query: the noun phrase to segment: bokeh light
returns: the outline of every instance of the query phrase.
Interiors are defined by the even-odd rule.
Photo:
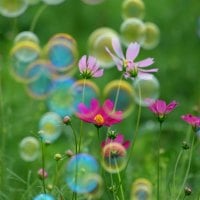
[[[121,39],[123,44],[127,47],[131,42],[135,42],[142,43],[144,41],[145,35],[145,26],[143,21],[137,18],[129,18],[125,20],[124,20],[121,25],[120,27]]]
[[[26,10],[28,6],[28,4],[23,0],[1,0],[0,3],[0,13],[2,16],[11,18],[13,17],[17,17],[24,13]]]
[[[57,5],[62,3],[66,0],[42,0],[43,2],[49,5]]]
[[[15,44],[19,42],[26,41],[30,41],[34,43],[39,44],[39,39],[36,34],[30,31],[22,31],[24,32],[19,32],[21,33],[17,34],[14,40],[14,42]]]
[[[39,122],[39,132],[40,136],[44,141],[53,142],[59,138],[62,132],[63,128],[62,118],[56,113],[50,112],[46,112],[41,118]]]
[[[98,180],[95,179],[97,178],[90,178],[94,175],[92,174],[97,174],[98,170],[99,167],[97,162],[91,155],[83,153],[82,153],[74,156],[70,159],[67,165],[66,172],[67,172],[66,179],[67,184],[72,191],[79,193],[87,193],[95,190],[96,187],[97,189],[98,184]]]
[[[159,43],[160,37],[160,32],[159,27],[155,24],[151,22],[146,22],[144,23],[145,27],[145,36],[144,40],[141,45],[144,49],[152,49],[156,47]]]
[[[116,104],[116,110],[120,110],[123,111],[123,116],[126,117],[130,115],[133,110],[135,105],[134,102],[134,91],[132,85],[127,82],[128,81],[119,80],[115,80],[110,82],[105,86],[103,93],[105,99],[110,99],[114,102],[118,102]]]
[[[140,77],[136,78],[133,82],[133,87],[135,91],[135,95],[134,95],[136,103],[139,104],[141,104],[143,106],[148,106],[146,99],[157,99],[159,96],[159,92],[160,86],[159,82],[155,76],[154,75],[150,75],[145,77]],[[140,92],[138,91],[141,91],[141,99],[140,96]]]
[[[47,103],[49,110],[58,114],[63,117],[67,115],[72,115],[75,111],[75,100],[74,100],[72,87],[75,81],[73,78],[67,77],[60,77],[62,78],[55,79],[53,80],[52,85],[51,91],[48,97],[47,102]]]
[[[117,173],[124,169],[126,165],[127,159],[126,154],[126,150],[122,144],[114,142],[112,142],[105,145],[102,150],[102,165],[105,170],[110,173]]]
[[[40,194],[36,196],[35,196],[33,200],[55,200],[55,199],[52,195],[46,194]]]
[[[142,178],[139,178],[135,180],[132,185],[131,192],[131,196],[130,200],[151,200],[152,198],[152,185],[150,181],[146,179]]]
[[[110,28],[104,27],[100,28],[99,28],[92,32],[89,37],[88,42],[89,53],[95,57],[97,57],[96,58],[101,66],[106,68],[114,66],[114,63],[111,57],[104,48],[107,47],[110,49],[112,49],[112,39],[119,39],[118,33],[114,30]]]
[[[37,159],[39,155],[40,146],[38,140],[35,138],[31,136],[30,136],[23,138],[20,143],[19,146],[20,157],[25,161],[30,162],[31,162]]]
[[[124,0],[122,4],[122,15],[123,19],[131,18],[135,17],[136,18],[143,19],[145,14],[145,5],[143,1],[141,0]]]

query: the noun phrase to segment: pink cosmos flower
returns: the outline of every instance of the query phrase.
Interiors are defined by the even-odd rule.
[[[162,122],[163,122],[166,115],[167,114],[174,110],[177,106],[179,104],[175,101],[173,101],[167,105],[165,101],[161,100],[157,99],[159,100],[153,101],[155,102],[148,100],[149,102],[149,107],[148,105],[149,110],[153,112],[157,116],[159,121]]]
[[[96,58],[95,58],[91,56],[90,55],[87,59],[87,57],[85,54],[79,61],[79,69],[82,76],[84,78],[88,79],[94,77],[101,77],[103,74],[103,69],[100,69],[100,67],[98,63],[97,62]]]
[[[140,49],[140,45],[137,43],[130,43],[128,47],[126,52],[126,56],[124,56],[122,49],[122,48],[118,39],[113,39],[112,42],[112,46],[114,51],[116,55],[114,55],[106,46],[106,51],[109,53],[116,65],[119,71],[124,71],[124,74],[125,78],[131,77],[129,78],[134,78],[138,76],[146,76],[149,74],[147,73],[156,72],[159,70],[157,68],[149,69],[150,70],[142,69],[149,66],[154,63],[153,58],[148,58],[141,61],[137,62],[134,61],[137,56],[138,56]]]
[[[190,114],[186,114],[188,115],[182,115],[181,118],[182,119],[188,123],[188,124],[192,125],[193,129],[196,130],[198,128],[200,128],[200,117],[194,116]]]
[[[106,140],[102,142],[101,146],[103,147],[108,144],[113,142],[121,144],[125,149],[129,149],[128,148],[130,145],[130,141],[128,140],[124,141],[124,136],[122,134],[118,134],[115,139],[111,139],[109,138]]]
[[[122,111],[115,111],[114,108],[114,103],[110,100],[109,99],[105,100],[105,101],[102,107],[100,107],[98,100],[94,99],[92,99],[90,103],[89,109],[85,104],[81,103],[78,106],[79,113],[78,111],[76,114],[81,120],[82,120],[89,123],[92,123],[98,127],[105,126],[110,126],[117,123],[121,122],[123,116]]]

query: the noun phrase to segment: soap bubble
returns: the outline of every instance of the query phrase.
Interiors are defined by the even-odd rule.
[[[36,198],[35,196],[33,200],[55,200],[55,199],[52,195],[46,194],[40,194],[36,196]]]
[[[151,200],[152,198],[152,186],[151,181],[150,183],[147,179],[141,178],[139,178],[135,180],[132,185],[131,192],[131,200]]]
[[[91,178],[92,176],[98,172],[98,167],[99,169],[97,162],[91,155],[83,153],[75,155],[71,158],[67,165],[67,176],[66,181],[71,190],[78,193],[87,193],[93,191],[94,191],[98,184],[98,182],[95,178]]]
[[[82,0],[85,4],[94,5],[102,3],[104,0]]]
[[[134,92],[132,87],[128,82],[121,80],[116,80],[109,82],[105,87],[104,92],[104,96],[106,99],[110,99],[114,102],[117,101],[116,107],[116,110],[120,110],[123,111],[123,116],[126,117],[130,115],[133,110],[134,106],[135,106],[134,101]],[[117,97],[117,93],[118,93],[118,97]],[[116,101],[116,97],[117,99]]]
[[[75,107],[76,109],[79,103],[84,101],[84,105],[85,103],[88,107],[90,104],[91,99],[96,98],[96,100],[99,96],[100,92],[98,86],[93,82],[89,80],[79,80],[75,82],[72,87],[73,95],[75,103]]]
[[[52,86],[52,70],[49,62],[44,60],[38,60],[29,65],[29,66],[26,72],[26,77],[29,81],[26,86],[26,89],[29,95],[34,98],[39,99],[44,99],[47,97],[51,90]]]
[[[109,47],[107,48],[112,49],[112,39],[118,39],[119,41],[119,37],[117,32],[110,28],[102,27],[104,28],[101,28],[97,29],[90,34],[88,42],[89,50],[90,54],[94,56],[98,61],[101,66],[106,68],[114,66],[114,63],[111,57],[105,49],[105,47]]]
[[[159,27],[155,24],[151,22],[146,22],[145,25],[145,36],[144,40],[141,45],[144,49],[152,49],[156,47],[158,45],[160,37],[160,32]]]
[[[36,138],[29,136],[24,138],[23,138],[20,143],[19,146],[20,155],[23,160],[29,162],[31,162],[37,159],[39,155],[40,146],[38,140]]]
[[[28,6],[28,4],[23,0],[1,0],[0,3],[0,14],[5,17],[17,17],[24,13],[26,10]]]
[[[131,18],[124,20],[120,27],[121,37],[122,43],[127,47],[131,42],[135,42],[142,43],[144,41],[145,35],[145,26],[142,20],[135,18]]]
[[[136,78],[133,82],[133,87],[135,90],[135,100],[137,104],[141,103],[142,106],[148,106],[147,99],[157,99],[159,96],[159,91],[160,85],[158,80],[152,75],[151,75],[144,77],[140,77]],[[141,100],[139,94],[139,93],[139,89],[141,92]]]
[[[63,77],[61,78],[60,78],[53,80],[51,92],[48,97],[47,103],[49,110],[57,113],[61,116],[63,117],[67,115],[72,115],[75,111],[75,100],[73,96],[73,93],[72,89],[71,89],[75,81],[75,80],[69,77]]]
[[[136,17],[135,18],[143,19],[145,14],[145,6],[142,0],[125,0],[122,4],[122,16],[124,19]]]
[[[22,31],[24,32],[20,32],[19,35],[18,33],[14,40],[14,42],[15,44],[23,41],[29,41],[34,43],[39,44],[39,39],[33,32],[29,31]]]
[[[42,0],[43,2],[49,5],[55,5],[63,3],[65,0]]]
[[[112,142],[105,145],[102,150],[102,165],[105,170],[110,173],[117,173],[124,169],[126,165],[127,158],[126,157],[126,150],[122,144],[116,142]]]
[[[44,141],[53,142],[59,138],[62,132],[63,125],[62,120],[62,119],[57,113],[51,112],[46,112],[41,118],[39,122],[39,133],[41,137]]]

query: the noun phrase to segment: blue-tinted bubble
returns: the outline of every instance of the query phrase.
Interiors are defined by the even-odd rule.
[[[62,132],[63,125],[61,117],[57,114],[52,112],[46,112],[41,118],[39,122],[39,132],[40,136],[44,141],[53,142],[58,139]]]
[[[30,96],[37,99],[42,99],[46,98],[51,90],[52,86],[52,71],[50,63],[44,60],[38,60],[29,65],[29,66],[26,72],[26,79],[29,80],[26,86],[27,91]]]
[[[94,5],[102,3],[104,0],[82,0],[85,4]]]
[[[30,162],[31,162],[37,159],[39,155],[40,146],[38,140],[35,138],[30,136],[28,137],[23,138],[19,145],[19,149],[21,158],[25,161]]]
[[[41,194],[37,195],[37,196],[32,199],[34,200],[55,200],[55,199],[52,195],[46,194]]]
[[[24,13],[28,6],[28,4],[23,0],[1,0],[0,3],[0,14],[5,17],[17,17]]]
[[[66,180],[67,184],[72,191],[79,193],[87,193],[93,191],[97,187],[98,183],[98,181],[94,178],[90,178],[94,175],[97,174],[99,167],[97,161],[91,156],[87,154],[82,153],[74,156],[71,159],[68,163],[66,172],[67,172],[66,176]]]
[[[14,42],[15,44],[23,41],[29,41],[34,43],[39,44],[39,39],[33,32],[29,31],[22,31],[24,32],[20,32],[19,35],[18,33],[14,40]]]
[[[74,100],[75,105],[74,103],[75,108],[77,108],[78,104],[84,101],[84,105],[85,103],[88,107],[90,104],[91,99],[96,98],[98,98],[100,92],[98,87],[94,82],[87,80],[78,80],[80,81],[76,81],[73,85],[72,88]]]
[[[60,78],[53,80],[51,92],[48,97],[47,103],[49,110],[57,113],[61,116],[63,117],[67,115],[72,115],[75,111],[75,102],[72,90],[71,88],[75,81],[72,78],[68,77],[63,77],[61,78]]]
[[[124,81],[115,80],[110,82],[105,86],[104,93],[104,98],[106,99],[110,99],[114,102],[116,102],[116,110],[120,110],[123,111],[123,116],[126,117],[130,115],[133,110],[134,106],[135,106],[134,101],[134,91],[132,87],[128,82]]]
[[[42,0],[43,2],[49,5],[55,5],[63,3],[65,0]]]

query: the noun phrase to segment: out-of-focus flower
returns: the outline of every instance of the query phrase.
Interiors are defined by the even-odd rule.
[[[114,142],[114,143],[118,143],[122,145],[125,149],[129,149],[128,148],[130,145],[130,141],[129,140],[125,140],[124,142],[124,136],[122,134],[118,134],[115,139],[111,139],[109,138],[102,142],[101,146],[103,147],[108,144]]]
[[[182,114],[181,119],[185,121],[189,124],[191,125],[194,130],[195,131],[199,129],[200,127],[200,117],[194,116],[190,114],[185,114],[187,115],[183,115]]]
[[[105,100],[105,101],[102,107],[100,107],[100,105],[97,99],[92,99],[90,103],[89,109],[84,103],[80,103],[78,106],[78,108],[79,112],[76,113],[77,117],[84,121],[88,123],[91,123],[98,127],[105,126],[110,126],[117,123],[121,122],[123,115],[122,111],[115,111],[114,108],[114,103],[110,100],[109,99]]]
[[[149,69],[150,70],[142,69],[149,66],[154,63],[153,58],[148,58],[141,61],[136,62],[134,61],[137,56],[138,56],[140,49],[140,45],[137,43],[130,43],[126,51],[126,56],[124,56],[119,40],[115,39],[113,39],[112,42],[112,46],[114,51],[116,55],[114,55],[106,46],[106,51],[109,53],[116,65],[119,71],[123,71],[124,73],[125,78],[131,77],[129,78],[134,78],[138,76],[145,76],[149,74],[147,73],[157,72],[158,70],[157,68]]]
[[[93,77],[101,77],[103,74],[103,69],[100,69],[100,67],[95,57],[89,56],[88,59],[86,55],[85,55],[79,60],[79,64],[78,62],[80,72],[83,78],[88,79],[92,78]]]
[[[173,101],[167,105],[165,101],[163,100],[157,99],[159,100],[154,101],[148,100],[146,101],[149,103],[149,107],[148,105],[149,110],[153,112],[158,118],[159,122],[163,122],[166,115],[167,114],[174,110],[177,106],[179,104],[175,101]]]
[[[46,169],[40,168],[38,171],[38,176],[40,179],[44,179],[48,177],[48,173],[44,170]]]

